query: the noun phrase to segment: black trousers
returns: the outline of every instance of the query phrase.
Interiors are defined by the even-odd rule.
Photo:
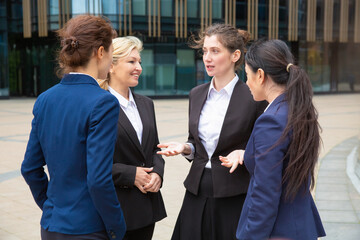
[[[126,231],[125,235],[123,239],[124,240],[151,240],[153,235],[155,224],[155,223],[148,226],[138,229]]]
[[[105,231],[101,232],[92,233],[88,234],[74,235],[60,233],[54,232],[50,232],[42,228],[41,229],[41,239],[44,240],[107,240],[109,239],[107,234]]]
[[[201,180],[198,195],[195,195],[187,191],[184,198],[183,204],[178,217],[171,240],[178,240],[236,240],[236,231],[242,208],[244,202],[246,197],[246,194],[237,195],[232,197],[216,198],[213,197],[213,186],[211,169],[205,168]]]

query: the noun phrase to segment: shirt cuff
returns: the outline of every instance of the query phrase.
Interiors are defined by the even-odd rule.
[[[182,153],[182,157],[183,156],[188,159],[191,160],[195,159],[194,158],[195,148],[193,144],[191,143],[184,143],[186,144],[190,147],[191,151],[191,153],[187,155],[186,155]]]

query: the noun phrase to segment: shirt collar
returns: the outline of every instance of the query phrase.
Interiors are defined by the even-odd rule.
[[[131,103],[135,106],[136,106],[134,98],[132,93],[130,89],[129,90],[129,100],[128,100],[116,91],[109,86],[108,88],[110,93],[114,95],[118,100],[121,106],[125,107],[126,108],[128,107],[129,103]]]
[[[213,91],[219,92],[224,91],[230,96],[231,96],[235,86],[239,79],[238,75],[236,73],[235,76],[224,88],[219,91],[218,91],[215,89],[213,81],[214,81],[214,77],[211,81],[210,88],[209,86],[208,96],[209,98],[209,96],[212,90]]]
[[[90,75],[88,74],[77,72],[69,72],[69,74],[79,74],[88,76],[95,80],[98,85],[99,85],[98,81]]]
[[[265,109],[264,112],[266,112],[273,103],[277,101],[281,101],[283,99],[284,95],[284,93],[281,94],[275,98],[272,102],[271,101]]]

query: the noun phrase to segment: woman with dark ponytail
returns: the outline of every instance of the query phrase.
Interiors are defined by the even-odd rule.
[[[303,69],[296,65],[293,56],[284,42],[279,40],[272,40],[268,41],[258,41],[249,48],[245,58],[245,70],[248,78],[247,83],[255,101],[267,100],[270,104],[262,115],[257,119],[251,136],[241,159],[222,158],[223,166],[235,168],[238,164],[244,163],[251,176],[249,188],[237,229],[237,239],[255,240],[281,238],[296,240],[314,240],[325,235],[324,230],[310,191],[314,186],[314,171],[318,157],[320,141],[318,115],[312,101],[313,92],[309,77]]]

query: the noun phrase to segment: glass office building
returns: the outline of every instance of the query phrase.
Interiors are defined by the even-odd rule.
[[[67,20],[79,14],[93,14],[108,17],[120,36],[131,35],[139,37],[144,43],[144,49],[141,54],[143,71],[135,92],[155,97],[169,97],[186,96],[191,88],[210,80],[205,71],[201,56],[197,51],[188,47],[189,36],[215,22],[227,23],[249,31],[254,39],[264,38],[286,40],[298,62],[309,73],[315,92],[360,92],[360,0],[5,0],[0,0],[0,98],[12,96],[36,96],[60,81],[55,74],[56,64],[55,57],[59,44],[54,31],[62,27]],[[239,76],[246,82],[243,72],[239,71]]]

